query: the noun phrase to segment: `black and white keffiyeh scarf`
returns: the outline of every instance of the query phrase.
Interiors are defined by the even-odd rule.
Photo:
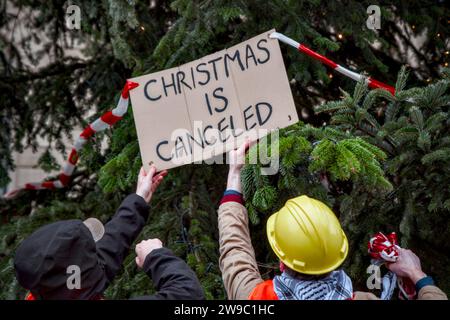
[[[353,295],[353,291],[351,279],[348,276],[343,270],[335,270],[325,277],[324,278],[310,277],[297,274],[285,271],[280,276],[276,276],[273,280],[275,292],[280,300],[341,300],[352,299]]]

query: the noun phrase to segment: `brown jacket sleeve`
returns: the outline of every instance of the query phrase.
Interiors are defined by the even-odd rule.
[[[437,287],[432,285],[428,285],[420,289],[418,293],[417,301],[418,300],[448,300],[447,296],[446,295],[442,290]],[[378,300],[380,299],[373,294],[368,292],[355,292],[354,295],[354,300]]]
[[[237,202],[226,202],[220,205],[218,212],[220,255],[219,262],[225,289],[230,300],[245,300],[256,286],[263,281],[258,269],[254,251],[251,241],[248,225],[248,215],[245,207],[241,204]]]
[[[418,300],[448,300],[447,295],[440,289],[436,286],[432,285],[427,285],[429,286],[423,286],[418,293]]]

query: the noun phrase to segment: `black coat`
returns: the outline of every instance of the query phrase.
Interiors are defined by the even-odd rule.
[[[53,223],[40,228],[22,242],[16,252],[14,263],[17,279],[22,286],[30,290],[36,298],[47,299],[90,299],[99,297],[112,281],[122,267],[123,260],[128,255],[131,244],[135,241],[144,226],[149,214],[149,207],[143,198],[135,194],[131,194],[124,200],[115,214],[105,226],[105,234],[98,242],[94,241],[89,231],[80,220],[70,220]],[[147,275],[152,278],[157,290],[157,294],[140,299],[204,299],[204,294],[200,284],[195,274],[183,260],[177,257],[167,248],[153,250],[146,258],[143,268]],[[76,265],[81,268],[81,289],[68,289],[66,283],[68,277],[67,266]]]
[[[111,281],[120,269],[122,265],[123,260],[128,253],[129,248],[143,228],[149,212],[149,207],[142,197],[132,193],[122,203],[114,217],[105,226],[105,234],[101,240],[97,242],[97,250],[103,257],[107,272]],[[166,248],[161,248],[152,251],[145,259],[143,267],[143,271],[152,279],[158,293],[151,296],[145,296],[134,299],[150,299],[154,300],[163,299],[204,299],[204,292],[195,274],[186,263],[185,261],[174,255],[172,251]]]

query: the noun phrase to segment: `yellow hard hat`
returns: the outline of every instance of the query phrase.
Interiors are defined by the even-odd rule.
[[[348,240],[338,220],[332,210],[322,202],[304,195],[288,200],[286,203],[279,211],[270,216],[267,222],[267,235],[270,244],[275,253],[284,264],[291,269],[301,273],[313,275],[318,275],[333,271],[342,264],[346,257],[348,252]]]

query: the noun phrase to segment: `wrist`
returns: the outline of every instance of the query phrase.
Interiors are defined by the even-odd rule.
[[[242,193],[241,181],[241,177],[240,170],[238,170],[230,169],[230,171],[228,175],[227,184],[227,189],[230,189],[235,190]]]
[[[244,203],[244,201],[242,193],[234,188],[227,188],[227,190],[225,191],[223,196],[220,202],[220,205],[227,202],[235,202],[239,203],[243,205]]]
[[[149,193],[140,191],[136,191],[136,195],[137,195],[143,199],[148,205],[152,197],[152,193]]]
[[[420,280],[428,276],[420,269],[415,269],[408,273],[408,276],[413,283],[415,284]]]
[[[240,167],[230,166],[229,173],[228,175],[230,176],[231,175],[240,175],[241,169]]]
[[[428,286],[435,286],[434,280],[429,276],[427,276],[422,278],[416,282],[415,283],[416,292],[419,292],[423,287]]]
[[[139,196],[145,200],[145,199],[142,193],[138,191],[136,191],[135,194]]]

